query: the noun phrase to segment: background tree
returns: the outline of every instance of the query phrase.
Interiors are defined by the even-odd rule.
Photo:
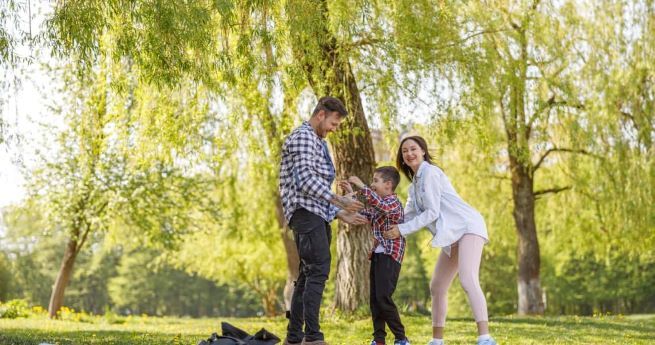
[[[61,133],[59,151],[45,159],[46,164],[32,175],[30,188],[31,196],[46,213],[47,225],[55,231],[66,232],[68,239],[61,266],[55,282],[49,308],[50,316],[54,317],[63,303],[64,292],[71,278],[75,261],[87,241],[96,234],[113,229],[140,229],[140,241],[174,247],[176,237],[184,232],[193,230],[193,223],[199,214],[215,214],[214,209],[206,208],[204,196],[206,180],[199,176],[192,178],[184,175],[183,167],[175,165],[174,159],[182,158],[172,148],[181,142],[176,131],[191,131],[186,125],[185,118],[197,113],[195,106],[203,106],[193,102],[193,95],[188,99],[179,96],[164,104],[163,97],[152,90],[148,90],[149,97],[159,98],[157,113],[167,115],[171,113],[177,114],[178,122],[162,128],[158,117],[143,117],[144,113],[152,111],[149,104],[137,102],[133,99],[120,97],[120,93],[113,92],[107,80],[118,83],[120,79],[109,79],[111,65],[102,64],[96,74],[80,77],[64,73],[63,86],[73,91],[70,100],[63,105],[68,127]],[[154,146],[147,138],[154,138],[159,141],[167,136],[166,145]],[[125,105],[122,100],[130,101],[127,112],[115,113]],[[143,89],[130,89],[138,94]],[[177,213],[183,209],[188,210],[183,214]],[[133,134],[143,134],[136,139]]]
[[[541,258],[535,214],[536,201],[539,197],[571,189],[569,185],[552,185],[546,181],[539,183],[536,173],[542,168],[549,155],[557,153],[586,153],[584,144],[559,140],[557,130],[575,122],[581,108],[578,94],[571,81],[579,71],[579,65],[575,64],[576,29],[572,24],[578,20],[570,2],[560,5],[547,2],[535,1],[521,3],[516,6],[501,4],[491,8],[478,4],[469,6],[461,13],[472,19],[467,24],[476,31],[484,33],[471,42],[471,49],[476,52],[473,60],[464,61],[463,69],[465,78],[471,78],[470,88],[465,89],[463,106],[483,119],[477,122],[495,132],[503,130],[505,147],[496,154],[507,162],[498,172],[509,175],[512,187],[513,215],[518,237],[517,255],[518,259],[518,314],[540,314],[544,313],[540,276]],[[557,16],[561,20],[551,21],[552,16]]]

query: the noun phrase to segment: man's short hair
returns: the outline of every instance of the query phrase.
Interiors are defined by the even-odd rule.
[[[342,117],[346,116],[348,113],[343,103],[338,99],[334,97],[326,96],[320,98],[312,114],[312,117],[322,110],[330,112],[338,112],[341,118]]]
[[[374,172],[374,173],[378,173],[382,178],[384,182],[391,181],[392,183],[392,191],[396,191],[395,190],[398,185],[400,181],[400,175],[398,171],[395,167],[391,166],[381,166],[383,167],[376,168]]]

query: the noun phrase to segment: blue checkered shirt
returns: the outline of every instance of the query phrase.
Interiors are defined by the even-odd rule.
[[[286,138],[282,148],[282,156],[279,176],[280,180],[279,188],[286,220],[289,222],[295,210],[303,208],[319,216],[328,222],[333,220],[339,209],[328,201],[332,198],[331,186],[335,178],[335,169],[328,150],[326,141],[319,137],[309,123],[305,121]]]

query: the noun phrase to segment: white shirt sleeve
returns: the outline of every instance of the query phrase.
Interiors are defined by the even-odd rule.
[[[405,219],[406,221],[398,226],[400,233],[404,236],[408,235],[417,231],[438,219],[440,212],[442,189],[439,179],[439,175],[434,171],[430,169],[426,169],[424,178],[422,182],[424,188],[415,188],[414,194],[422,193],[421,194],[421,198],[423,201],[423,211],[419,213],[414,209],[413,211],[416,215],[409,220]],[[415,201],[408,199],[408,203]]]

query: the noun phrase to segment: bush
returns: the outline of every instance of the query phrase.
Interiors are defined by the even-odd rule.
[[[5,318],[12,319],[30,316],[30,309],[26,300],[22,299],[17,299],[15,300],[11,300],[5,303],[0,303],[0,318]]]

